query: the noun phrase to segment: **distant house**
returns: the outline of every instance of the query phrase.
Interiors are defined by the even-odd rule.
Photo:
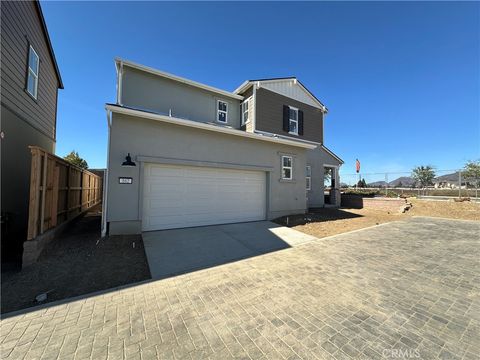
[[[28,146],[33,144],[51,152],[55,151],[56,132],[57,94],[59,89],[63,89],[63,85],[39,1],[3,1],[1,8],[1,154],[1,198],[2,263],[21,260],[23,242],[26,238],[28,214],[30,169],[31,156]]]
[[[455,172],[455,173],[448,174],[436,177],[433,182],[434,184],[434,188],[443,189],[441,188],[450,189],[458,189],[459,187],[459,172]],[[467,186],[468,182],[466,182],[462,177],[460,186],[463,190]]]

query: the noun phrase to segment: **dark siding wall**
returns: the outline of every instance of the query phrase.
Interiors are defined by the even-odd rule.
[[[323,114],[320,109],[268,90],[261,88],[256,90],[256,130],[264,131],[273,133],[316,142],[323,143]],[[283,105],[293,106],[303,111],[304,115],[304,136],[299,136],[290,135],[283,130]]]
[[[58,81],[39,17],[37,12],[36,5],[32,2],[3,1],[1,7],[1,81],[2,103],[19,116],[51,139],[55,140],[56,108]],[[33,46],[40,59],[38,89],[37,100],[33,99],[25,90],[27,62],[29,43]]]

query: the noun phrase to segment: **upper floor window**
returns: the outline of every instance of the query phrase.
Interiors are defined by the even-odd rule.
[[[291,134],[298,135],[298,109],[293,107],[289,107],[289,133]]]
[[[293,160],[292,156],[282,156],[282,179],[285,180],[292,180]]]
[[[227,123],[228,106],[227,102],[226,102],[219,100],[217,102],[217,121],[223,123]]]
[[[241,106],[242,124],[242,125],[246,124],[249,120],[249,102],[250,98],[242,102]]]
[[[26,89],[30,95],[32,95],[37,100],[38,82],[39,60],[38,55],[31,45],[29,48],[28,65],[27,81],[27,85]]]
[[[306,190],[311,190],[311,167],[312,166],[308,165],[306,167]]]

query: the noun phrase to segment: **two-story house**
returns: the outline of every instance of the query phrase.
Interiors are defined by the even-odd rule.
[[[138,233],[144,231],[271,219],[285,215],[303,213],[310,207],[324,207],[324,167],[334,168],[333,188],[338,189],[338,168],[343,161],[324,146],[323,123],[327,108],[295,78],[248,80],[233,92],[226,91],[117,58],[117,102],[106,106],[109,131],[107,184],[105,204],[104,233],[115,234]],[[330,197],[339,204],[339,194]]]
[[[39,2],[35,1],[2,1],[1,6],[1,140],[1,199],[2,263],[21,263],[23,243],[26,239],[27,232],[31,154],[28,146],[33,145],[41,147],[50,152],[54,152],[56,139],[57,89],[63,89],[62,81]]]

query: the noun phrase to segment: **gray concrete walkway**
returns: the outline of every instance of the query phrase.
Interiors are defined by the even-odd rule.
[[[404,358],[427,359],[477,359],[480,352],[480,270],[478,264],[480,223],[426,218],[414,218],[356,232],[309,242],[303,245],[171,278],[73,300],[9,316],[1,322],[0,350],[3,358],[14,359],[157,359],[350,359],[387,359]]]
[[[241,223],[148,232],[143,233],[144,244],[151,274],[153,279],[161,279],[169,276],[181,274],[194,270],[203,269],[291,247],[310,241],[316,240],[316,238],[292,229],[267,221]]]

